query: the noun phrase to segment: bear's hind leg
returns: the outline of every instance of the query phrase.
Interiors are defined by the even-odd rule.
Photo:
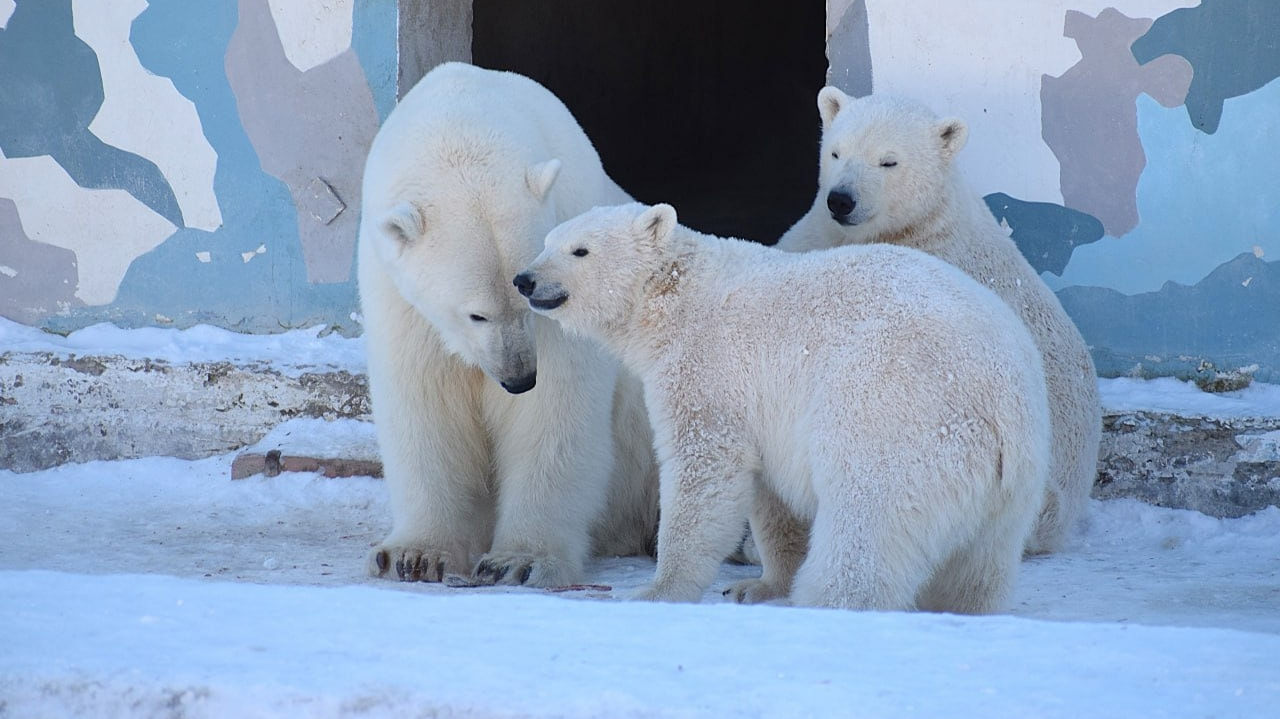
[[[926,611],[966,614],[989,614],[1002,610],[1011,592],[1022,557],[1026,523],[1010,517],[994,517],[985,522],[972,540],[958,549],[940,566],[920,593],[919,608]]]
[[[828,503],[821,502],[810,533],[810,546],[807,558],[798,570],[791,593],[792,603],[797,605],[862,610],[902,611],[915,609],[915,594],[928,575],[928,566],[922,554],[910,547],[894,549],[895,540],[879,534],[885,523],[864,512],[835,511]]]
[[[725,590],[724,595],[739,603],[758,603],[789,596],[798,567],[805,559],[809,541],[809,529],[807,523],[794,515],[778,495],[757,476],[750,520],[752,535],[761,557],[762,573],[759,578],[740,581]]]

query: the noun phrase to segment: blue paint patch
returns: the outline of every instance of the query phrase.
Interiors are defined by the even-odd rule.
[[[1011,230],[1010,237],[1038,274],[1046,271],[1061,274],[1076,247],[1095,242],[1104,236],[1103,224],[1092,215],[1052,203],[1022,201],[1003,193],[992,193],[983,198],[997,220],[1006,223]]]
[[[1158,291],[1128,296],[1099,287],[1070,287],[1058,293],[1065,310],[1072,316],[1093,351],[1099,372],[1104,376],[1128,374],[1140,365],[1144,372],[1191,377],[1203,361],[1223,370],[1258,365],[1255,376],[1262,381],[1280,381],[1280,261],[1266,263],[1250,253],[1243,253],[1215,269],[1193,286],[1168,282]]]
[[[92,189],[122,189],[178,227],[184,226],[182,214],[171,186],[153,161],[106,144],[87,129],[103,103],[104,93],[98,60],[92,49],[74,34],[71,0],[44,0],[18,3],[6,29],[0,31],[0,148],[8,158],[50,155],[80,187]]]
[[[1206,135],[1187,123],[1182,108],[1165,109],[1146,95],[1138,97],[1138,128],[1148,163],[1136,187],[1140,224],[1122,239],[1110,238],[1077,249],[1059,281],[1046,274],[1045,279],[1054,290],[1073,285],[1107,287],[1126,294],[1157,291],[1167,280],[1190,286],[1240,253],[1259,248],[1266,259],[1280,257],[1280,183],[1276,182],[1280,151],[1280,81],[1274,81],[1256,92],[1226,101],[1227,120],[1216,134]]]
[[[193,3],[182,0],[156,0],[133,22],[131,41],[143,65],[154,74],[170,78],[179,92],[194,103],[206,136],[219,157],[213,186],[224,212],[224,225],[212,233],[187,227],[130,265],[114,303],[104,308],[91,308],[49,321],[51,327],[68,328],[106,319],[127,326],[154,326],[157,313],[171,318],[178,327],[207,323],[244,331],[272,331],[324,323],[353,334],[357,329],[349,317],[358,305],[355,283],[311,284],[307,281],[293,202],[286,185],[262,171],[257,155],[239,121],[236,103],[224,71],[224,55],[237,23],[237,8],[234,2]],[[262,245],[266,251],[245,262],[241,253],[254,253]],[[201,262],[195,253],[209,252],[210,263]]]
[[[354,7],[352,46],[358,57],[374,99],[380,122],[384,121],[396,104],[398,69],[398,4],[390,0],[357,0]]]
[[[1251,92],[1280,77],[1280,3],[1275,0],[1203,0],[1199,6],[1177,9],[1155,20],[1150,30],[1132,44],[1132,55],[1142,65],[1162,55],[1171,53],[1181,55],[1192,65],[1195,72],[1184,104],[1193,126],[1208,134],[1217,132],[1223,112],[1224,100]]]

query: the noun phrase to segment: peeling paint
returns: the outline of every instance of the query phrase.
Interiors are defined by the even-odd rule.
[[[241,257],[246,264],[257,255],[263,254],[267,251],[265,245],[260,245],[256,250],[244,252],[241,253]]]

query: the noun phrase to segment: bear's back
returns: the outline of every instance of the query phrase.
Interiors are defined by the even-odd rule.
[[[419,81],[389,115],[373,141],[365,167],[365,197],[395,197],[398,183],[434,172],[449,172],[459,167],[476,167],[477,159],[497,167],[526,167],[555,158],[563,168],[552,192],[571,197],[592,196],[588,206],[619,198],[617,187],[606,176],[597,152],[571,112],[555,95],[535,81],[515,73],[485,69],[453,61],[436,67]]]

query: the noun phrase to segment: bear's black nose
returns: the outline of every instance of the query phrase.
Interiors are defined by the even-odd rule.
[[[853,196],[849,191],[842,189],[837,189],[830,192],[827,198],[827,205],[834,219],[840,219],[848,217],[854,210],[856,206],[856,201]]]
[[[523,296],[528,297],[532,294],[536,286],[536,282],[531,274],[527,272],[522,272],[513,279],[513,284]]]
[[[500,382],[501,386],[507,391],[512,394],[520,394],[528,391],[534,388],[536,384],[536,373],[532,373],[524,377],[509,381]]]

